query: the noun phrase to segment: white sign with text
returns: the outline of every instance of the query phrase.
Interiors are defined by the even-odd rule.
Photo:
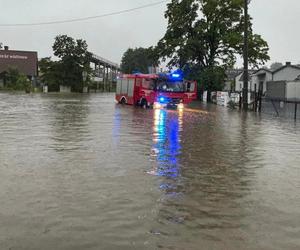
[[[0,59],[16,59],[23,60],[27,60],[28,58],[27,56],[15,55],[1,54],[0,55]]]

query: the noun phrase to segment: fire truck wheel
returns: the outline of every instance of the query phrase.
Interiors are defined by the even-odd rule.
[[[120,104],[125,105],[126,103],[126,99],[123,97],[120,102]]]
[[[145,109],[148,108],[147,100],[146,99],[142,99],[140,103],[141,107]]]

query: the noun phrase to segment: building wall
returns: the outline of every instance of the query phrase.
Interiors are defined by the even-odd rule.
[[[232,81],[228,81],[230,80],[226,81],[225,80],[224,89],[222,90],[227,91],[231,91],[232,90],[231,87],[232,89],[231,84],[232,86]]]
[[[0,50],[0,73],[6,71],[10,68],[16,68],[22,73],[28,76],[37,76],[37,71],[38,57],[37,52],[20,51],[8,50]]]
[[[300,69],[292,68],[294,67],[286,67],[281,70],[273,74],[273,81],[294,81],[300,74]]]
[[[236,76],[235,81],[235,91],[239,92],[239,90],[240,92],[242,88],[240,87],[242,87],[240,82],[239,79],[240,79],[242,74],[238,74],[240,75]]]
[[[289,99],[300,100],[300,81],[293,81],[291,82],[287,82],[286,87],[286,98]]]

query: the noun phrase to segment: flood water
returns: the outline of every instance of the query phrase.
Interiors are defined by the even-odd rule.
[[[61,94],[29,95],[0,93],[0,249],[68,250],[81,249],[266,249],[300,249],[300,123],[267,116],[261,117],[252,113],[245,114],[214,106],[192,108],[183,112],[148,110],[116,105],[112,94],[66,95]]]

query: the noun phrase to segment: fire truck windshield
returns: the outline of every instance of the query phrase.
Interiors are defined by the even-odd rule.
[[[156,90],[162,92],[184,92],[185,90],[185,85],[183,81],[158,81],[156,84]]]

